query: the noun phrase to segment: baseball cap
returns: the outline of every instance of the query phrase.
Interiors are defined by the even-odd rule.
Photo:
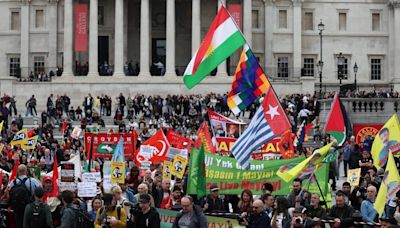
[[[149,203],[151,200],[150,195],[148,194],[140,194],[139,199],[139,203]]]
[[[219,190],[218,186],[216,184],[212,184],[210,187],[210,191],[212,192],[217,191]]]

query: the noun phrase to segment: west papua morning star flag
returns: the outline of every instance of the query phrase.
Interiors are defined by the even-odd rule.
[[[263,101],[246,130],[238,139],[232,148],[232,153],[243,168],[248,169],[250,168],[250,160],[251,154],[263,145],[291,128],[291,126],[271,86],[267,91]]]

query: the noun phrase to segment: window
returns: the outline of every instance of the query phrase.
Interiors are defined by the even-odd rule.
[[[10,76],[14,76],[15,77],[20,76],[20,57],[10,57],[9,60],[9,74]]]
[[[45,57],[43,56],[35,56],[34,59],[34,73],[37,74],[44,72],[45,72]]]
[[[37,11],[36,9],[35,20],[35,28],[43,28],[44,26],[44,10],[42,9],[38,9]]]
[[[287,10],[279,10],[279,28],[287,28]]]
[[[382,68],[381,69],[382,60],[379,58],[373,58],[369,61],[371,61],[371,80],[381,80]]]
[[[372,31],[380,31],[380,13],[372,13]]]
[[[313,12],[305,12],[304,14],[304,18],[303,22],[304,24],[303,23],[304,30],[314,30],[313,19]]]
[[[289,68],[288,57],[278,57],[278,75],[277,73],[278,78],[288,78],[289,76]]]
[[[104,6],[99,6],[98,9],[98,25],[104,25]]]
[[[344,12],[340,12],[339,15],[339,31],[346,31],[347,23],[347,13]]]
[[[303,69],[302,77],[303,76],[314,76],[314,59],[312,58],[304,58]]]
[[[21,23],[20,12],[18,11],[12,11],[11,14],[11,21],[10,30],[15,31],[19,31],[21,27]]]
[[[344,57],[344,62],[342,68],[343,66],[342,71],[342,80],[344,80],[348,79],[348,64],[349,60],[348,62],[349,59],[346,57]],[[339,69],[339,65],[337,63],[337,78],[340,79],[340,73],[341,73]]]
[[[252,28],[254,29],[258,29],[260,28],[259,19],[259,11],[257,10],[252,10]]]

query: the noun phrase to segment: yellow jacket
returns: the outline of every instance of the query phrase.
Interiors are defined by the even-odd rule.
[[[121,210],[120,216],[119,220],[118,220],[118,216],[117,207],[113,207],[115,208],[113,210],[109,210],[106,213],[104,207],[103,210],[102,208],[98,209],[96,215],[95,228],[101,228],[102,223],[103,224],[105,216],[105,212],[108,218],[109,217],[115,217],[118,221],[117,223],[116,225],[111,225],[110,223],[111,228],[124,228],[126,227],[126,223],[127,217],[124,209],[122,207]],[[102,210],[102,214],[101,216],[100,211],[101,210]]]

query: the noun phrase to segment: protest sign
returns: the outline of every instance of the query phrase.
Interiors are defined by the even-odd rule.
[[[174,159],[170,170],[171,174],[180,179],[182,179],[185,171],[188,160],[180,155],[177,155]]]
[[[78,195],[80,197],[92,197],[96,196],[97,192],[97,186],[95,182],[79,182],[77,183]]]
[[[188,150],[186,149],[180,149],[172,147],[170,147],[167,153],[166,157],[172,159],[174,159],[176,155],[181,155],[183,157],[187,158],[188,156]]]
[[[357,186],[359,186],[359,184],[361,173],[361,168],[356,168],[358,169],[349,169],[347,173],[347,180],[350,184],[352,189],[353,189]]]
[[[172,162],[170,161],[165,160],[163,163],[163,167],[162,180],[171,180],[171,170]]]
[[[85,182],[91,182],[100,183],[101,181],[101,176],[100,172],[93,172],[89,173],[83,173],[82,176],[82,181]]]
[[[73,191],[73,192],[77,190],[77,184],[74,182],[60,182],[59,185],[60,192],[67,190],[72,191]]]
[[[193,143],[193,141],[189,139],[182,136],[173,130],[171,129],[170,128],[167,132],[166,136],[170,144],[170,146],[179,149],[185,149],[185,148],[190,150],[191,147]]]
[[[99,157],[100,158],[107,158],[111,159],[113,152],[117,145],[121,136],[123,138],[123,142],[125,157],[125,159],[132,159],[134,154],[136,150],[136,142],[138,137],[135,131],[132,133],[90,133],[86,132],[84,137],[85,153],[89,156],[91,144],[93,141],[92,148],[92,154],[93,152],[92,159]]]
[[[60,174],[61,178],[61,182],[74,182],[75,180],[75,164],[71,162],[61,162],[61,170]]]
[[[111,182],[114,183],[124,183],[125,181],[125,163],[123,162],[116,162],[112,161],[111,164]]]
[[[116,186],[119,184],[113,183],[111,181],[111,176],[109,175],[104,175],[103,178],[103,187],[104,193],[110,193],[112,187]]]
[[[72,137],[70,138],[79,139],[80,133],[81,135],[82,129],[79,127],[78,126],[74,127],[74,128],[70,136]]]

